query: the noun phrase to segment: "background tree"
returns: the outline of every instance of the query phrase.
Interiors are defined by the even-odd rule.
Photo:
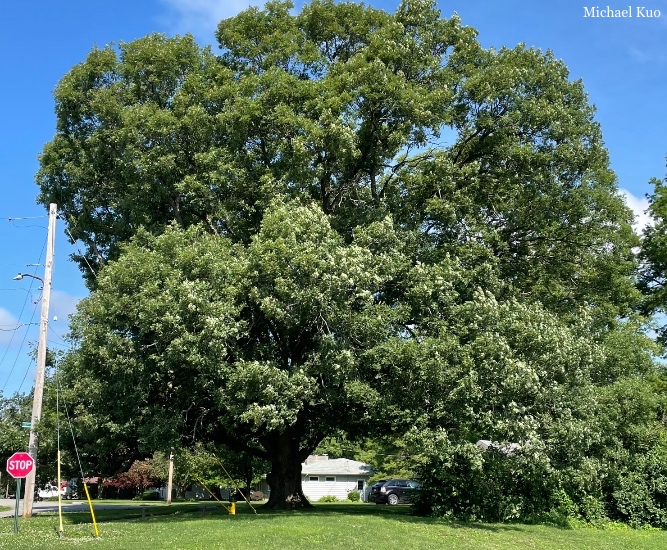
[[[15,452],[22,450],[27,447],[28,435],[28,431],[20,427],[23,422],[29,422],[30,418],[30,414],[31,400],[29,395],[21,394],[17,393],[11,397],[6,398],[0,393],[0,416],[3,428],[0,434],[0,460],[5,464],[7,459]]]
[[[135,461],[130,467],[127,472],[122,472],[114,476],[103,481],[103,487],[107,490],[114,489],[119,497],[131,491],[133,498],[142,498],[145,490],[156,485],[158,480],[150,459],[139,461]]]
[[[21,422],[30,422],[32,402],[29,395],[15,393],[12,397],[4,397],[0,392],[0,424],[2,428],[0,432],[0,465],[6,465],[8,459],[13,453],[26,450],[28,445],[28,430],[21,428]],[[7,497],[10,487],[14,485],[14,481],[4,468],[0,471],[0,487]]]
[[[654,223],[644,229],[643,237],[640,255],[642,268],[640,286],[645,296],[644,311],[663,314],[667,311],[667,190],[665,181],[653,179],[654,192],[649,197],[649,207],[648,211]],[[667,334],[667,326],[663,325],[659,330],[660,340],[664,345]]]
[[[416,470],[429,489],[420,501],[422,511],[464,518],[492,521],[518,519],[566,520],[573,517],[591,520],[616,519],[664,525],[664,469],[657,466],[664,455],[665,427],[658,384],[660,368],[652,361],[656,346],[630,323],[609,333],[608,339],[598,340],[596,327],[587,311],[575,326],[538,306],[509,302],[499,303],[487,295],[478,295],[473,302],[455,308],[456,314],[448,317],[448,341],[433,338],[426,346],[407,346],[409,352],[386,354],[405,363],[394,368],[407,394],[421,400],[423,413],[415,404],[406,409],[416,411],[408,438],[412,452],[422,459]],[[497,443],[489,450],[480,449],[475,442],[483,438]]]
[[[404,0],[393,14],[361,5],[319,0],[292,16],[290,2],[272,2],[221,22],[216,33],[222,55],[198,48],[190,37],[168,39],[158,35],[94,52],[62,79],[56,91],[57,135],[44,149],[38,176],[41,203],[58,202],[73,235],[87,245],[79,262],[95,292],[83,302],[73,332],[76,348],[65,365],[89,440],[98,440],[116,461],[173,444],[220,443],[270,461],[271,506],[302,499],[299,465],[326,435],[342,429],[359,438],[375,424],[391,433],[402,433],[419,414],[442,406],[435,387],[457,388],[458,410],[488,418],[480,423],[460,422],[456,437],[470,440],[480,426],[492,427],[494,409],[481,411],[482,392],[466,397],[464,389],[487,340],[493,351],[486,368],[489,384],[498,384],[497,404],[536,400],[532,389],[502,385],[509,368],[539,376],[543,360],[527,336],[497,348],[494,329],[477,341],[481,311],[493,322],[505,317],[537,339],[540,334],[525,327],[532,321],[583,331],[592,346],[623,340],[623,318],[636,303],[631,215],[619,196],[597,123],[580,82],[570,82],[566,67],[550,54],[523,47],[486,51],[458,18],[442,19],[431,0]],[[596,376],[613,382],[622,369],[608,361]],[[400,383],[421,390],[402,395]]]
[[[22,423],[31,421],[33,398],[32,392],[25,394],[17,393],[7,398],[0,396],[0,421],[2,428],[0,435],[0,463],[5,465],[9,456],[18,451],[26,451],[28,447],[29,429],[22,427]],[[41,486],[56,479],[57,465],[57,435],[55,417],[55,400],[50,399],[56,395],[52,392],[53,384],[53,378],[48,371],[45,382],[45,395],[43,413],[39,426],[36,426],[40,441],[37,469],[37,485]],[[69,453],[70,443],[64,451],[62,460],[64,476],[77,475],[78,469]],[[69,431],[65,425],[62,432],[69,437]],[[2,470],[0,475],[6,476],[6,471]],[[53,357],[49,353],[49,360]]]
[[[331,459],[342,458],[347,458],[370,464],[373,468],[373,473],[369,482],[379,479],[404,478],[413,478],[416,474],[421,458],[414,447],[409,444],[403,434],[395,435],[378,434],[355,441],[350,441],[346,435],[342,433],[325,438],[316,450],[316,454],[327,454]]]
[[[248,494],[253,487],[268,473],[268,464],[264,461],[259,460],[246,453],[238,452],[231,452],[226,447],[207,444],[198,443],[193,446],[179,450],[175,456],[174,473],[174,482],[177,488],[178,496],[184,498],[187,490],[195,483],[203,482],[206,488],[219,498],[223,497],[219,490],[222,486],[231,490],[242,489]],[[165,472],[161,479],[166,482],[168,459],[167,455],[160,453],[156,453],[151,461],[155,469],[157,464],[161,465],[160,472]]]

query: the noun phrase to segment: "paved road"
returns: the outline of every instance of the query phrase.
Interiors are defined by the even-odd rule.
[[[63,512],[89,511],[89,507],[87,501],[75,501],[63,500],[62,503]],[[58,501],[42,501],[33,503],[33,514],[44,512],[57,512],[58,508]],[[0,518],[7,517],[13,517],[15,508],[15,499],[0,499],[0,507],[5,506],[10,508],[10,510],[0,511]],[[135,507],[131,505],[99,504],[93,501],[94,510],[111,508],[122,509],[131,509]],[[21,500],[19,507],[19,514],[23,513],[23,500]]]

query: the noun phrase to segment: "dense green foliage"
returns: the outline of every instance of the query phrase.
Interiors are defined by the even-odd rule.
[[[645,296],[644,308],[646,312],[665,314],[667,310],[667,191],[666,182],[656,179],[651,180],[655,190],[649,197],[649,213],[653,223],[645,228],[641,251],[641,273],[640,286]],[[667,336],[667,325],[663,325],[659,331],[661,342],[665,343]]]
[[[127,248],[122,258],[106,267],[97,279],[98,290],[81,306],[74,333],[81,344],[68,365],[73,391],[82,397],[80,419],[115,426],[134,434],[145,449],[164,447],[164,440],[178,442],[181,437],[216,441],[268,460],[277,455],[285,432],[301,444],[295,457],[298,465],[336,423],[358,423],[357,412],[365,410],[366,376],[356,358],[358,351],[383,338],[391,309],[374,302],[373,295],[387,276],[386,252],[371,253],[366,246],[346,246],[318,209],[280,205],[265,217],[263,228],[248,248],[196,231],[169,231],[157,240],[146,235],[146,246]],[[358,235],[359,242],[371,241],[377,232],[386,240],[390,227],[379,222]],[[108,408],[107,404],[115,399],[132,406]],[[103,443],[118,449],[118,440]],[[206,413],[214,418],[202,421]]]
[[[410,437],[414,451],[428,458],[417,473],[430,490],[419,503],[422,510],[448,516],[491,521],[523,519],[558,521],[577,518],[593,522],[609,519],[627,521],[634,525],[650,524],[666,526],[667,481],[665,425],[660,413],[665,404],[664,393],[661,398],[642,380],[625,379],[604,387],[578,384],[552,402],[547,396],[540,403],[545,411],[533,418],[534,408],[522,411],[514,421],[533,422],[535,431],[530,438],[496,438],[502,444],[485,450],[439,427],[412,430]],[[518,448],[509,447],[508,441],[520,441]]]
[[[399,437],[406,433],[416,464],[433,488],[457,487],[456,492],[422,504],[431,510],[465,516],[505,518],[537,514],[568,502],[582,510],[591,497],[607,514],[662,524],[662,488],[647,485],[663,451],[656,396],[649,394],[634,415],[607,404],[655,375],[651,345],[632,313],[638,303],[630,212],[619,196],[600,133],[581,83],[569,81],[566,67],[550,54],[522,46],[487,51],[457,18],[443,19],[430,0],[404,0],[394,14],[356,4],[316,0],[292,16],[290,2],[272,2],[221,22],[217,33],[222,55],[198,47],[190,37],[153,36],[93,52],[61,81],[56,91],[57,135],[44,149],[38,178],[41,203],[57,202],[73,235],[87,246],[79,261],[93,292],[80,306],[71,331],[75,347],[63,366],[83,436],[111,464],[130,464],[137,454],[183,446],[220,444],[270,462],[271,507],[305,503],[300,486],[300,464],[326,436],[343,432],[353,439],[379,433]],[[520,443],[516,456],[477,452],[477,439]],[[463,503],[462,493],[478,494],[490,479],[507,497]],[[633,494],[645,494],[643,513]]]
[[[22,422],[29,422],[31,413],[31,402],[28,397],[17,394],[11,397],[6,398],[0,393],[0,472],[0,487],[5,487],[8,485],[14,485],[14,481],[5,470],[8,458],[14,453],[18,451],[25,451],[28,446],[28,430],[21,428]],[[4,490],[0,494],[4,494]]]
[[[28,431],[21,428],[22,422],[30,422],[31,402],[28,397],[17,394],[10,398],[6,398],[0,393],[0,423],[2,426],[0,433],[0,462],[5,464],[8,457],[15,452],[22,451],[27,447],[28,439]]]
[[[87,244],[83,271],[118,256],[119,246],[143,227],[157,235],[173,222],[183,227],[197,225],[246,245],[258,230],[266,207],[276,195],[298,196],[315,200],[341,235],[391,213],[403,227],[418,233],[431,262],[451,252],[469,264],[495,263],[505,279],[554,307],[575,307],[583,301],[624,313],[633,290],[627,276],[632,269],[630,215],[620,202],[598,128],[580,82],[568,82],[566,68],[550,54],[524,48],[485,50],[476,42],[474,29],[462,26],[457,18],[441,19],[429,0],[404,1],[394,15],[360,5],[325,0],[306,5],[296,17],[289,14],[290,3],[271,2],[263,12],[253,8],[220,24],[217,36],[224,54],[218,57],[197,47],[190,37],[168,39],[156,34],[119,47],[96,50],[61,81],[56,92],[58,132],[43,152],[39,177],[42,203],[56,202],[64,213],[73,236]]]

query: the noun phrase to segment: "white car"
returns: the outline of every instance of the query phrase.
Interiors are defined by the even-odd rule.
[[[49,498],[58,496],[58,490],[57,486],[53,485],[46,485],[46,486],[38,490],[38,495],[40,499]],[[60,490],[61,497],[65,497],[66,491],[66,487],[62,487]]]

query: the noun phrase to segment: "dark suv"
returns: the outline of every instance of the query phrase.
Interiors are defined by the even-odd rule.
[[[370,490],[368,497],[368,501],[371,502],[376,502],[376,498],[380,491],[381,486],[388,480],[384,479],[381,479],[371,485]]]
[[[406,503],[410,502],[413,496],[421,489],[421,485],[417,482],[413,480],[401,479],[393,479],[384,483],[375,497],[376,504],[385,504],[395,505],[401,503]]]

